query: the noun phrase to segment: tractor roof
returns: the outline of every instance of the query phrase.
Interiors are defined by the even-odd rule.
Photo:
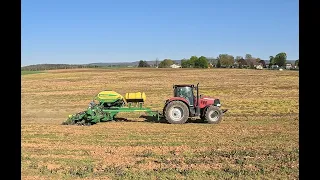
[[[182,85],[184,84],[180,85],[174,85],[174,87],[194,87],[194,85],[193,85],[187,84],[189,85],[186,84]]]

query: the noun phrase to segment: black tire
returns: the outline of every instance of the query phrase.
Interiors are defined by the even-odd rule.
[[[183,124],[188,120],[189,116],[189,110],[186,104],[180,101],[172,101],[165,107],[164,114],[164,115],[169,124]]]
[[[222,112],[218,107],[214,106],[209,106],[206,110],[205,116],[205,120],[210,124],[217,124],[221,122],[223,113]]]

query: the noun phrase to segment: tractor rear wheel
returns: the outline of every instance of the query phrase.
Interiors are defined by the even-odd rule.
[[[216,124],[220,123],[220,122],[222,119],[222,114],[223,114],[221,110],[217,107],[213,106],[209,106],[206,110],[205,116],[205,120],[209,123],[212,124]]]
[[[185,123],[188,120],[189,116],[189,110],[186,104],[180,101],[172,101],[166,106],[164,111],[164,115],[167,121],[171,124],[181,124]]]

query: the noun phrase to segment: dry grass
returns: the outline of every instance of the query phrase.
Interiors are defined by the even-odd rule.
[[[30,74],[22,77],[22,179],[75,179],[79,178],[96,179],[178,179],[182,178],[193,179],[298,179],[299,166],[298,157],[299,150],[298,141],[298,115],[299,73],[294,71],[267,71],[232,69],[210,69],[204,70],[182,69],[76,69],[72,70],[54,70],[38,74]],[[113,122],[101,123],[88,127],[59,125],[66,119],[68,115],[86,109],[87,105],[96,93],[102,90],[111,89],[121,94],[128,92],[143,91],[148,95],[146,105],[156,110],[161,110],[165,100],[172,95],[172,84],[195,84],[200,82],[200,93],[206,95],[220,98],[223,108],[229,109],[222,122],[217,125],[190,123],[179,125],[143,122],[138,118],[139,114],[118,114],[124,118],[128,117],[134,122]]]

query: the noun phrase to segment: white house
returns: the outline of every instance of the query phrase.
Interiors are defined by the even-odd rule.
[[[279,69],[279,66],[277,65],[273,65],[272,64],[271,69]]]
[[[181,68],[181,66],[174,64],[170,65],[171,68]]]
[[[256,69],[262,70],[263,68],[264,67],[260,64],[256,66]]]
[[[288,63],[287,65],[286,63],[286,69],[292,69],[292,67],[293,69],[292,64]]]

